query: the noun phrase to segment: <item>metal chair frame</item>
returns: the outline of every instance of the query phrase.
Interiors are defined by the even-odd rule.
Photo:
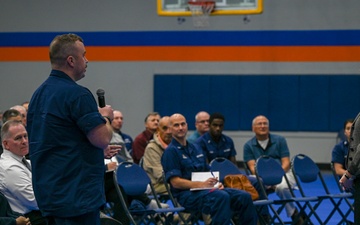
[[[245,175],[240,169],[229,160],[225,158],[219,157],[217,157],[211,161],[209,165],[210,165],[212,171],[219,171],[220,176],[219,179],[220,182],[223,182],[226,175],[235,174],[241,174]],[[270,207],[275,216],[281,224],[284,224],[280,217],[272,206],[273,205],[274,201],[269,199],[265,199],[263,200],[257,200],[253,201],[253,203],[256,207],[256,208],[259,218],[261,224],[266,224],[266,220],[264,219],[260,213],[260,211],[259,207]]]
[[[183,211],[185,209],[183,207],[161,208],[160,202],[151,183],[150,179],[144,170],[139,166],[131,162],[121,162],[118,166],[114,172],[113,178],[117,192],[127,216],[132,224],[136,225],[139,224],[149,224],[154,223],[161,222],[161,224],[167,224],[171,223],[174,213],[178,213]],[[156,201],[159,208],[152,210],[143,209],[135,210],[130,210],[128,206],[124,196],[119,186],[121,186],[127,195],[139,195],[144,194],[146,189],[148,185],[150,185],[153,197]],[[157,220],[158,216],[160,216],[160,220]]]
[[[345,193],[341,193],[331,194],[325,182],[320,170],[313,160],[309,157],[304,154],[296,154],[292,159],[292,164],[291,168],[295,178],[298,188],[300,192],[302,197],[308,197],[304,191],[303,185],[306,183],[310,183],[315,182],[320,180],[322,186],[324,191],[324,194],[316,196],[319,200],[313,207],[314,215],[317,215],[315,211],[320,205],[324,200],[329,200],[334,206],[327,217],[324,221],[317,217],[319,224],[327,224],[333,215],[338,212],[342,218],[342,220],[346,220],[346,217],[339,207],[342,201],[349,196]],[[336,198],[339,201],[335,201]]]

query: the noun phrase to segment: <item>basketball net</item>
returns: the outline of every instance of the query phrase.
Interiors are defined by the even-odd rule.
[[[214,9],[215,7],[215,1],[193,0],[192,0],[188,2],[189,10],[191,11],[193,20],[193,25],[196,27],[208,27],[209,25],[209,16]]]

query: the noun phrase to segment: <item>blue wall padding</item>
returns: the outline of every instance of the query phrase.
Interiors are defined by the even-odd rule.
[[[342,129],[343,123],[346,119],[355,117],[360,110],[360,76],[354,75],[154,75],[154,110],[158,112],[163,116],[178,112],[184,115],[188,122],[190,131],[194,129],[195,116],[198,111],[217,112],[223,113],[226,119],[225,130],[251,130],[251,123],[253,118],[260,114],[267,116],[270,121],[270,129],[274,131],[301,131],[336,132]]]

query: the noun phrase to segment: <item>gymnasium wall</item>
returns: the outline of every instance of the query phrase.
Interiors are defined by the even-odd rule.
[[[1,76],[0,89],[0,109],[4,110],[13,105],[29,99],[36,88],[48,75],[50,70],[47,47],[55,34],[71,32],[78,33],[84,38],[89,62],[86,77],[78,83],[85,86],[95,93],[99,86],[106,91],[106,101],[115,108],[123,111],[125,117],[123,130],[134,137],[144,129],[143,120],[146,114],[155,109],[154,88],[154,75],[214,76],[224,75],[229,76],[318,76],[328,79],[333,76],[340,78],[339,85],[335,85],[340,95],[344,92],[353,92],[359,72],[359,1],[353,0],[344,1],[328,0],[311,1],[307,0],[264,0],[264,12],[260,15],[242,16],[214,16],[210,18],[210,27],[201,29],[194,28],[190,17],[161,17],[156,14],[156,0],[146,1],[141,0],[123,1],[108,0],[100,2],[95,0],[61,1],[35,0],[37,1],[3,0],[0,9],[0,72]],[[287,138],[292,155],[299,152],[307,153],[318,162],[329,162],[331,147],[336,143],[336,129],[341,130],[343,118],[337,118],[330,109],[325,112],[317,111],[313,118],[319,118],[320,124],[316,121],[303,123],[311,128],[324,125],[322,119],[328,118],[327,126],[332,129],[315,131],[303,130],[275,130]],[[249,127],[242,130],[230,130],[224,131],[233,137],[238,151],[238,160],[242,160],[242,146],[245,140],[253,136]],[[280,123],[278,117],[290,120],[283,108],[280,114],[269,115],[272,124]],[[346,112],[355,99],[347,98],[338,104],[339,110]],[[176,83],[159,97],[180,91]],[[207,88],[203,83],[199,83],[192,91]],[[308,106],[299,112],[309,113],[313,112],[312,107]],[[356,117],[357,107],[351,106],[350,114]],[[266,79],[260,79],[259,86],[266,84]],[[346,75],[351,80],[341,80],[342,75]],[[320,87],[317,98],[324,94]],[[266,91],[267,96],[273,96],[272,92]],[[317,88],[317,83],[308,88]],[[215,111],[228,111],[222,108]],[[210,93],[198,93],[202,96]],[[238,109],[239,115],[244,111]]]

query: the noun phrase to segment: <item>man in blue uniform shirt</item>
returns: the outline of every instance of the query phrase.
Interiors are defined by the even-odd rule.
[[[220,183],[218,189],[212,188],[218,182],[217,178],[210,178],[205,181],[191,181],[191,172],[202,172],[209,171],[209,167],[202,151],[197,145],[194,145],[186,141],[186,136],[188,129],[185,117],[180,114],[175,114],[170,117],[170,125],[173,138],[171,142],[164,152],[161,161],[166,177],[166,181],[170,183],[172,192],[182,206],[189,210],[200,211],[205,214],[210,214],[212,219],[212,224],[229,224],[232,216],[237,215],[241,224],[255,225],[257,222],[257,214],[250,195],[244,191],[236,189],[225,188]],[[211,188],[206,190],[190,191],[191,188]]]
[[[218,157],[222,157],[227,159],[234,163],[237,167],[236,157],[235,159],[236,153],[233,140],[228,136],[223,134],[224,125],[225,121],[225,117],[219,113],[213,113],[210,117],[209,122],[210,126],[209,131],[199,138],[196,142],[200,147],[206,155],[206,158],[209,164],[213,159]],[[259,184],[255,176],[248,176],[248,178],[259,194],[259,200],[266,199],[263,193]],[[259,209],[262,216],[265,220],[269,220],[270,218],[268,207],[264,206]]]
[[[85,56],[86,52],[82,38],[74,34],[63,34],[55,37],[50,46],[50,59],[52,70],[49,77],[34,93],[30,102],[28,116],[28,129],[30,148],[30,157],[32,168],[33,188],[38,205],[44,216],[48,217],[48,225],[61,225],[66,224],[70,225],[91,224],[96,225],[100,224],[100,207],[105,203],[104,188],[104,150],[108,145],[112,135],[112,129],[110,123],[113,116],[112,109],[109,105],[98,109],[95,99],[89,90],[75,83],[84,77],[88,61]]]
[[[346,138],[346,140],[342,141],[334,146],[333,150],[332,151],[332,160],[336,174],[341,177],[345,172],[346,170],[346,165],[345,167],[346,162],[346,158],[348,153],[348,148],[350,137],[351,126],[352,126],[354,120],[353,119],[349,119],[344,122],[344,134]]]

